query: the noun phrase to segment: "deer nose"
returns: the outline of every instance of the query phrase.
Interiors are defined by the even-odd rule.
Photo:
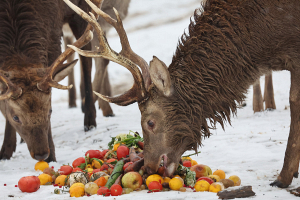
[[[35,159],[41,161],[47,159],[49,155],[48,151],[47,153],[43,154],[35,154],[34,157]]]

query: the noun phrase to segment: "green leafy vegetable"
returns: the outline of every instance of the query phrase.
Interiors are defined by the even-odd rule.
[[[196,181],[196,174],[195,172],[190,170],[189,168],[182,165],[179,165],[176,171],[175,170],[175,174],[181,175],[185,176],[184,182],[186,186],[190,186],[193,187],[195,185]]]

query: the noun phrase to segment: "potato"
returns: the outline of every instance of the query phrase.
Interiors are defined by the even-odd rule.
[[[98,194],[97,193],[97,192],[99,188],[97,184],[93,182],[90,182],[86,184],[84,190],[85,188],[85,192],[90,195]]]
[[[218,182],[222,182],[225,188],[232,187],[234,186],[234,182],[232,180],[228,179],[222,179]]]

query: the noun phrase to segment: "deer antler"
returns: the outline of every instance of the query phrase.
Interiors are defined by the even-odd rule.
[[[19,87],[13,84],[9,79],[5,77],[5,73],[4,76],[0,73],[0,80],[6,85],[7,89],[5,93],[0,95],[0,101],[3,100],[10,98],[16,99],[21,96],[22,92],[22,91],[21,87]]]
[[[129,70],[132,74],[134,79],[134,84],[130,90],[123,94],[119,96],[115,97],[108,97],[95,92],[94,93],[101,98],[106,101],[120,105],[124,106],[136,102],[141,102],[148,98],[148,89],[150,85],[151,81],[148,69],[149,68],[145,60],[133,52],[131,48],[119,14],[116,9],[113,8],[117,18],[117,20],[115,20],[101,10],[89,0],[85,0],[97,14],[105,19],[105,21],[112,25],[117,31],[119,35],[122,47],[120,54],[111,49],[106,39],[102,30],[93,13],[89,15],[73,4],[68,4],[73,10],[94,27],[97,34],[100,46],[99,51],[84,51],[74,46],[70,45],[69,46],[81,55],[88,57],[101,57],[110,60],[119,64],[123,66]],[[143,77],[141,73],[137,65],[142,69]],[[63,0],[68,1],[70,0]]]
[[[37,82],[37,88],[42,91],[47,91],[52,87],[60,89],[68,89],[72,88],[72,85],[68,86],[64,86],[53,80],[53,76],[57,70],[62,70],[57,68],[74,52],[72,48],[67,48],[64,53],[61,54],[53,63],[49,68],[50,68],[46,75],[45,76],[38,84]],[[79,48],[83,47],[85,45],[92,40],[93,36],[92,32],[93,28],[89,23],[84,33],[73,45]],[[103,0],[94,0],[95,3],[96,1],[97,6],[101,7]],[[64,0],[67,4],[68,4],[68,0]]]

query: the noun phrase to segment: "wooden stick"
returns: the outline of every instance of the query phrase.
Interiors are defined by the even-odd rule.
[[[219,197],[219,199],[226,199],[243,198],[250,197],[255,195],[255,194],[252,190],[252,186],[244,186],[242,187],[238,187],[237,189],[233,189],[232,187],[228,189],[218,192],[217,194]]]

